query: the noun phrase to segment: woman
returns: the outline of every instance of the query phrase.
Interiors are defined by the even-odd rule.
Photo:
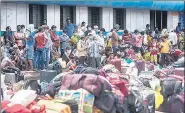
[[[23,41],[24,39],[24,34],[25,33],[21,32],[21,26],[19,25],[17,26],[17,30],[14,34],[14,37],[17,44],[20,50],[22,49],[23,45],[22,39]]]
[[[27,58],[28,66],[29,68],[26,70],[31,70],[32,72],[33,68],[33,64],[34,52],[34,37],[35,33],[34,30],[34,26],[35,25],[31,24],[29,26],[28,24],[28,29],[26,35],[27,33],[26,40],[27,38],[26,47],[27,51],[27,55],[26,60]]]

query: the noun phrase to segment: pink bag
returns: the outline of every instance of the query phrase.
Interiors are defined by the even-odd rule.
[[[143,60],[137,60],[136,63],[136,69],[137,67],[139,74],[141,71],[145,71],[145,61]]]
[[[154,69],[154,64],[150,63],[148,64],[146,64],[146,69],[147,67],[148,71],[153,71]]]

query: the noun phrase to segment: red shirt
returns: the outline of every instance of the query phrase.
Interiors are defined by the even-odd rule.
[[[129,44],[131,44],[132,40],[133,40],[131,35],[130,34],[128,35],[124,35],[123,33],[122,38],[123,41],[124,39],[124,43]]]
[[[158,51],[158,44],[156,43],[157,44],[152,44],[151,49],[151,54],[153,55],[157,55]],[[154,50],[155,49],[157,50]]]
[[[35,35],[36,48],[44,48],[47,42],[47,37],[45,33],[42,33],[40,32]]]
[[[59,43],[59,38],[54,31],[50,31],[51,38],[53,42],[55,47],[59,47],[60,41]]]

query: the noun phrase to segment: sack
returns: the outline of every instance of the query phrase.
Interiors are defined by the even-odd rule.
[[[142,72],[140,71],[145,71],[145,61],[143,60],[137,60],[136,63],[136,68],[138,69],[138,73]]]
[[[162,103],[163,103],[164,99],[160,92],[159,91],[155,91],[155,109],[158,110]]]
[[[102,83],[100,95],[96,98],[95,99],[94,105],[99,109],[106,113],[110,113],[108,112],[113,113],[111,111],[114,107],[115,100],[114,95],[113,93],[108,91],[104,90],[104,86]]]

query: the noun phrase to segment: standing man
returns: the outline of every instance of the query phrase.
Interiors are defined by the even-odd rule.
[[[7,25],[6,30],[4,33],[4,41],[6,46],[9,46],[7,47],[13,46],[14,41],[13,34],[12,33],[11,28],[12,27],[8,26]]]
[[[54,46],[57,50],[58,51],[60,43],[58,35],[57,36],[56,31],[57,27],[54,25],[52,25],[51,28],[50,32],[51,38],[53,42]]]
[[[150,25],[148,23],[146,26],[146,34],[149,35],[150,27]]]
[[[178,34],[182,31],[181,27],[181,23],[179,22],[177,27],[176,28],[176,33]]]
[[[119,37],[117,33],[118,29],[119,30],[120,27],[117,23],[114,27],[114,28],[112,32],[112,36],[111,41],[112,39],[112,44],[113,52],[115,53],[119,48],[118,47],[118,43]]]
[[[44,69],[44,65],[45,51],[45,47],[48,40],[47,41],[47,37],[45,33],[44,34],[44,29],[41,27],[39,27],[38,32],[35,36],[35,43],[37,55],[37,60],[36,58],[37,62],[38,69],[43,70]]]
[[[98,68],[102,65],[100,65],[101,60],[100,49],[101,46],[99,42],[98,42],[96,37],[94,37],[92,42],[90,43],[89,48],[90,60],[91,58],[90,62],[90,66],[93,68]]]
[[[77,27],[75,24],[71,23],[71,20],[69,18],[65,21],[67,21],[67,23],[65,27],[64,26],[64,30],[66,30],[67,34],[70,38],[72,37]]]
[[[84,65],[85,64],[85,60],[86,52],[87,47],[85,39],[85,36],[83,36],[82,36],[80,41],[79,39],[79,42],[77,44],[77,48],[79,60],[79,64]]]
[[[173,47],[177,46],[177,42],[178,38],[177,40],[177,34],[173,31],[175,30],[171,29],[169,34],[168,38],[172,45],[172,47]]]

